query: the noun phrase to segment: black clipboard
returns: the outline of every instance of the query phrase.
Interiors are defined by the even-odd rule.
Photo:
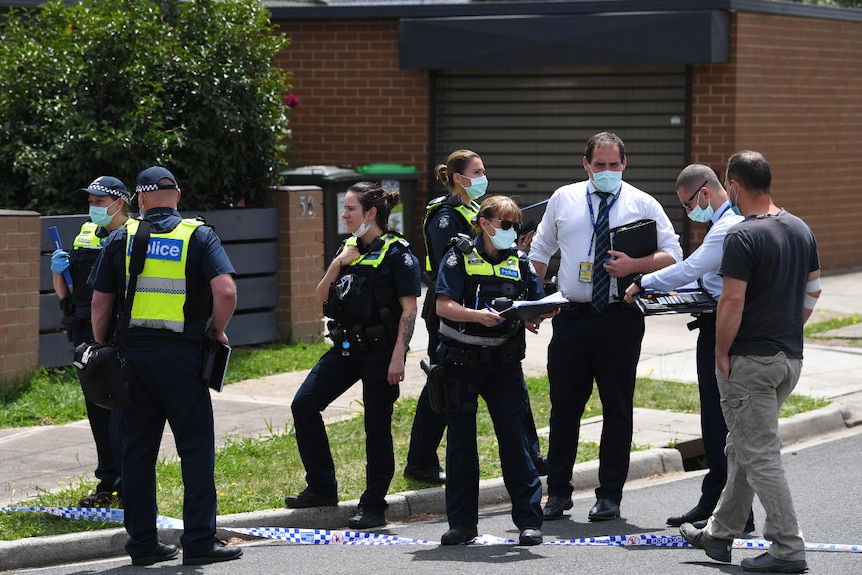
[[[204,349],[202,371],[202,379],[208,387],[218,392],[223,390],[225,377],[231,352],[231,347],[212,339],[207,339],[204,345]]]
[[[500,315],[507,319],[524,320],[532,319],[559,309],[570,307],[571,303],[562,296],[559,292],[557,292],[539,300],[513,302],[511,306],[505,309],[499,311]]]
[[[522,215],[522,223],[520,235],[523,235],[536,230],[539,223],[542,219],[546,210],[547,204],[549,200],[546,199],[527,206],[521,209]]]
[[[619,226],[611,229],[611,249],[624,252],[631,258],[639,258],[647,256],[657,251],[657,232],[656,221],[651,219],[643,219]],[[624,296],[625,291],[633,281],[636,274],[632,274],[624,277],[617,278],[617,293],[620,300]]]

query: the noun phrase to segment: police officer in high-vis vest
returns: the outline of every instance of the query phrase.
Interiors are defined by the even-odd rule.
[[[436,353],[439,343],[438,330],[440,322],[435,309],[435,285],[441,258],[451,246],[452,240],[460,234],[474,235],[473,227],[480,205],[475,201],[486,193],[488,185],[484,164],[476,152],[465,149],[453,151],[447,158],[447,163],[438,165],[435,171],[437,179],[449,188],[451,194],[433,199],[427,206],[423,229],[426,253],[424,278],[429,285],[426,293],[422,314],[428,333],[428,356],[432,364],[436,364]],[[412,429],[404,476],[411,479],[434,484],[444,484],[446,476],[439,463],[437,453],[446,425],[445,416],[432,411],[426,386],[418,398]],[[541,476],[545,473],[546,463],[540,452],[540,444],[530,408],[525,413],[524,427],[530,444],[531,456]]]
[[[208,333],[222,344],[229,344],[225,330],[236,306],[235,271],[213,229],[197,219],[183,219],[177,210],[181,192],[174,175],[164,167],[148,167],[137,176],[136,189],[141,215],[152,224],[144,269],[137,280],[125,353],[132,376],[130,383],[131,404],[123,408],[123,461],[125,526],[129,536],[125,547],[134,565],[147,565],[176,558],[178,547],[159,542],[156,524],[157,512],[155,467],[166,420],[170,424],[181,461],[184,487],[182,548],[184,564],[204,564],[240,558],[243,551],[216,539],[216,492],[214,480],[215,449],[212,406],[208,388],[202,379],[202,346]],[[88,281],[93,288],[92,313],[93,332],[97,342],[106,343],[113,337],[115,314],[123,307],[132,241],[141,223],[135,220],[111,234]]]
[[[406,355],[417,315],[417,298],[420,294],[420,269],[418,261],[403,238],[388,229],[388,217],[399,198],[398,191],[387,191],[372,182],[357,182],[346,191],[342,217],[351,236],[344,241],[317,287],[317,299],[329,321],[328,328],[334,347],[322,356],[297,392],[291,405],[298,447],[306,472],[307,487],[297,495],[286,496],[285,502],[289,509],[338,505],[338,496],[335,470],[321,411],[358,381],[362,381],[362,396],[366,437],[366,488],[359,501],[358,512],[347,524],[353,529],[366,529],[385,525],[386,497],[395,468],[391,424],[394,403],[399,395],[399,384],[404,379]]]
[[[497,312],[520,300],[535,300],[544,297],[543,288],[526,258],[514,246],[522,216],[516,203],[506,196],[492,196],[481,203],[476,225],[479,234],[470,242],[460,242],[447,252],[440,265],[436,287],[436,311],[441,320],[439,331],[441,342],[437,353],[447,400],[446,511],[450,528],[441,538],[442,545],[468,544],[477,534],[479,487],[476,416],[479,394],[484,399],[496,431],[504,481],[512,503],[512,519],[520,531],[519,542],[523,545],[542,544],[541,482],[532,459],[524,427],[525,415],[528,405],[521,362],[525,354],[525,327],[534,332],[538,330],[541,318],[522,320],[504,318]]]
[[[428,286],[422,312],[428,334],[427,352],[432,364],[436,363],[435,356],[439,342],[438,335],[439,320],[434,307],[434,287],[440,260],[448,248],[452,239],[460,234],[469,234],[480,205],[474,200],[484,195],[488,183],[483,163],[479,155],[470,150],[463,149],[452,152],[448,157],[447,163],[438,165],[435,171],[437,179],[449,189],[449,194],[435,198],[427,204],[423,225],[423,232],[426,254],[423,278]],[[431,410],[427,388],[423,388],[417,402],[404,474],[407,478],[433,484],[445,484],[445,473],[441,468],[437,453],[445,428],[445,417]]]
[[[75,346],[93,339],[90,321],[92,289],[87,285],[87,280],[94,266],[104,242],[112,231],[124,225],[128,218],[130,197],[122,181],[112,176],[100,176],[86,187],[77,190],[88,194],[90,220],[84,223],[74,240],[71,252],[59,249],[52,254],[51,266],[54,290],[60,299],[60,306],[64,313],[63,324]],[[98,483],[93,493],[82,498],[77,504],[81,507],[105,507],[122,506],[121,455],[121,409],[108,410],[85,399],[87,413],[97,452],[97,466],[95,473]],[[72,281],[70,286],[64,276],[67,270]]]

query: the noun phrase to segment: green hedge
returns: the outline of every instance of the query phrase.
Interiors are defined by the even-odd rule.
[[[31,10],[11,10],[0,25],[0,208],[33,209],[47,215],[85,212],[85,198],[73,192],[99,175],[115,175],[133,189],[136,173],[152,164],[166,165],[176,176],[183,191],[181,209],[207,210],[239,205],[257,206],[264,190],[275,182],[287,150],[290,109],[285,104],[290,75],[273,64],[276,53],[288,46],[288,39],[274,30],[268,11],[259,0],[224,0],[216,1],[84,0],[72,7],[55,0]]]

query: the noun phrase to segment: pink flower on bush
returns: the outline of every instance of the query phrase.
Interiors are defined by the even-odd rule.
[[[300,102],[299,97],[294,94],[290,93],[284,96],[284,102],[286,106],[292,109],[297,108]]]

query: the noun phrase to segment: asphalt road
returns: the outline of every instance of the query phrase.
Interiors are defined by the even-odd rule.
[[[621,547],[478,545],[443,547],[435,544],[447,527],[444,518],[435,517],[404,524],[390,524],[384,532],[404,538],[430,540],[433,545],[385,545],[381,546],[307,545],[270,541],[243,544],[245,553],[240,561],[196,567],[185,567],[177,560],[150,568],[169,574],[195,573],[245,575],[292,573],[315,575],[402,573],[437,575],[464,574],[529,574],[579,572],[594,575],[652,574],[671,575],[743,573],[738,561],[761,553],[757,550],[733,549],[733,564],[715,563],[701,551],[689,548]],[[802,529],[808,542],[862,545],[862,528],[857,515],[862,489],[859,479],[862,466],[857,455],[862,452],[862,427],[855,427],[829,437],[795,446],[783,456]],[[628,484],[619,520],[596,524],[586,522],[586,514],[593,501],[592,493],[578,494],[570,517],[544,524],[545,541],[578,539],[585,537],[647,533],[675,535],[677,531],[664,525],[666,516],[686,510],[697,500],[702,471]],[[862,553],[820,551],[808,553],[809,572],[819,575],[862,573]],[[48,575],[142,573],[139,567],[131,567],[128,558],[123,558],[20,571]],[[517,532],[510,520],[508,507],[482,510],[478,533],[517,540]],[[755,500],[755,538],[759,538],[764,513]]]

